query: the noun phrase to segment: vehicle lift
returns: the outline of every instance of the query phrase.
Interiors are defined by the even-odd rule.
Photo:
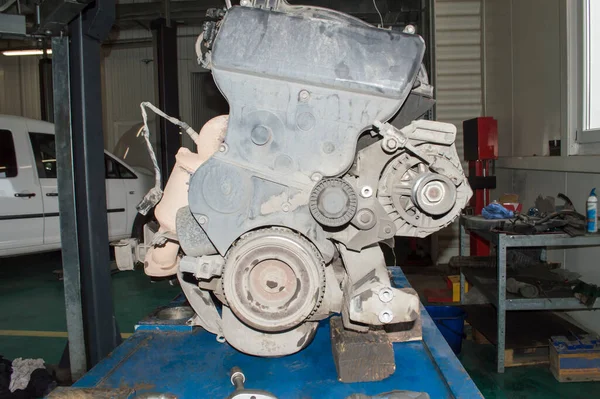
[[[105,187],[97,182],[103,180],[103,140],[100,77],[100,46],[112,27],[115,15],[115,0],[41,1],[36,36],[52,36],[54,117],[56,132],[59,197],[70,366],[73,378],[78,380],[72,387],[55,390],[49,397],[60,398],[75,390],[85,398],[104,393],[103,397],[124,398],[221,398],[254,399],[406,397],[423,398],[428,396],[395,396],[403,393],[383,394],[403,390],[426,393],[432,398],[479,398],[483,397],[446,342],[425,309],[421,306],[422,340],[392,344],[397,368],[390,377],[377,382],[343,383],[339,381],[332,355],[328,321],[322,321],[312,344],[300,353],[280,358],[259,358],[240,353],[225,343],[217,342],[213,335],[187,324],[190,315],[180,312],[185,300],[182,296],[140,321],[133,336],[121,343],[114,315],[111,292],[106,219],[94,217],[105,212]],[[168,53],[169,39],[176,37],[171,30],[159,27],[156,37],[157,55]],[[400,289],[410,285],[399,267],[391,267],[393,284]],[[168,164],[171,153],[168,147],[176,144],[163,137],[164,163]],[[165,71],[174,71],[165,59],[157,61],[166,79]],[[159,90],[159,95],[175,97],[173,91]],[[24,25],[17,33],[25,34]],[[177,57],[168,57],[175,63]]]

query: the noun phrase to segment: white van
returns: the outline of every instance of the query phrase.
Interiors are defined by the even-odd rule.
[[[0,256],[19,255],[60,249],[60,234],[54,130],[54,125],[46,122],[14,116],[0,115]],[[113,241],[130,237],[135,229],[141,229],[140,217],[136,222],[136,206],[154,183],[153,175],[134,169],[112,155],[105,151],[105,168],[109,240]]]

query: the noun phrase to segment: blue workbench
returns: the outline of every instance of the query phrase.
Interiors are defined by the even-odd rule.
[[[74,387],[122,388],[127,387],[135,389],[138,394],[148,391],[173,394],[180,398],[205,398],[224,399],[233,391],[228,372],[234,366],[240,367],[246,376],[246,388],[268,390],[281,399],[294,399],[323,398],[342,399],[353,393],[377,394],[394,390],[426,391],[432,399],[445,398],[484,398],[450,348],[422,306],[423,342],[394,343],[396,372],[388,378],[379,382],[349,384],[338,382],[332,355],[328,321],[323,321],[319,327],[313,342],[305,349],[293,355],[280,358],[260,358],[242,354],[226,344],[218,343],[213,335],[198,328],[185,331],[164,331],[159,327],[140,326],[135,333],[76,383]],[[395,287],[409,287],[408,283],[400,268],[394,266],[391,270]]]

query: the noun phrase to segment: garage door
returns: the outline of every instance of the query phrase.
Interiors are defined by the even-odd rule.
[[[457,126],[458,132],[456,143],[460,158],[463,159],[463,146],[462,121],[482,115],[482,80],[481,27],[481,0],[435,0],[435,78],[437,102],[436,113],[436,120],[452,123]],[[456,223],[437,233],[437,263],[447,263],[450,258],[458,254],[458,224]]]

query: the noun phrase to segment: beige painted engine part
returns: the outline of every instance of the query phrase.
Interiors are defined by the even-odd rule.
[[[158,234],[167,232],[176,234],[176,213],[180,208],[188,205],[188,186],[191,175],[218,150],[224,139],[227,131],[228,115],[222,115],[209,120],[202,128],[195,142],[198,152],[195,153],[184,147],[180,148],[176,156],[176,162],[165,188],[161,201],[157,204],[154,214],[160,226]],[[175,275],[177,271],[179,243],[169,240],[162,246],[154,246],[149,249],[144,262],[146,274],[153,277],[164,277]]]

